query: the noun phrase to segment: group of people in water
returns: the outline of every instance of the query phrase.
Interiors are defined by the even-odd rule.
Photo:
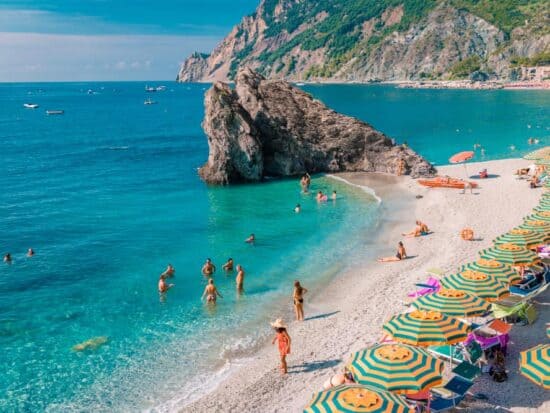
[[[13,259],[10,252],[9,254],[9,252],[5,254],[3,258],[3,262],[7,264],[11,264],[13,260]],[[31,257],[34,256],[35,253],[33,249],[31,248],[29,248],[26,254],[27,257]]]

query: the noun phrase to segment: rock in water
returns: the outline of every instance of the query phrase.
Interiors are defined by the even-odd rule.
[[[434,174],[433,166],[405,145],[398,146],[389,138],[362,121],[337,113],[301,90],[284,81],[270,81],[247,67],[237,73],[234,91],[226,83],[216,82],[206,94],[203,127],[208,137],[209,151],[208,161],[198,172],[207,183],[220,184],[247,181],[259,181],[265,176],[293,176],[305,173],[359,171],[409,174],[416,177]]]

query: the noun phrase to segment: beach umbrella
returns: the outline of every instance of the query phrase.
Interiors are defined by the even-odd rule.
[[[399,396],[385,391],[381,391],[368,386],[356,385],[341,385],[315,394],[311,402],[304,408],[304,413],[410,413],[414,413],[415,409],[410,406]]]
[[[383,329],[397,341],[402,343],[420,346],[455,344],[464,341],[467,337],[470,327],[456,318],[448,316],[436,311],[424,311],[416,310],[412,312],[396,315],[383,325]]]
[[[546,146],[546,147],[541,148],[531,152],[525,155],[523,158],[529,160],[534,160],[546,158],[550,157],[550,146]]]
[[[525,220],[529,220],[542,221],[550,222],[550,213],[546,211],[541,211],[543,212],[538,212],[533,214],[526,217],[525,216]]]
[[[546,326],[546,333],[549,338],[550,338],[550,323],[547,323]]]
[[[438,292],[427,294],[416,299],[411,305],[419,310],[432,311],[438,311],[447,315],[459,317],[472,317],[479,316],[490,310],[490,303],[483,299],[475,295],[466,293],[465,291],[449,289],[440,289]]]
[[[402,344],[377,344],[367,349],[354,353],[347,367],[352,374],[356,383],[366,385],[380,390],[389,391],[399,394],[412,394],[429,389],[442,383],[443,362],[432,356],[424,349]]]
[[[509,244],[503,244],[495,245],[494,247],[485,249],[479,252],[481,258],[487,259],[491,259],[514,266],[529,266],[538,263],[540,259],[537,254],[527,249],[517,245],[507,243]]]
[[[466,175],[466,178],[468,178],[468,175],[466,166],[466,162],[474,157],[474,152],[472,151],[465,151],[454,154],[449,160],[450,163],[456,164],[460,163],[464,163],[464,167]]]
[[[475,295],[488,301],[495,301],[510,294],[507,285],[502,280],[483,273],[471,270],[465,270],[455,274],[451,274],[441,279],[440,283],[443,288],[461,290]]]
[[[536,220],[525,219],[523,224],[519,226],[519,228],[532,229],[530,230],[540,231],[546,233],[550,233],[550,222],[546,221]]]
[[[542,212],[546,212],[550,211],[550,202],[542,204],[540,204],[534,208],[532,209],[536,212],[534,213]]]
[[[539,159],[535,160],[535,164],[538,165],[546,167],[550,166],[550,158],[541,158],[543,159]]]
[[[459,272],[466,270],[470,270],[482,273],[493,277],[505,284],[512,284],[521,280],[521,276],[511,266],[498,261],[480,258],[474,262],[466,264],[461,267]]]
[[[523,375],[538,385],[539,385],[546,389],[550,389],[550,345],[542,345],[542,344],[524,351],[520,353],[520,373]]]
[[[550,234],[546,234],[542,232],[538,231],[531,230],[523,228],[514,228],[508,232],[496,238],[493,242],[496,244],[512,244],[520,246],[529,249],[534,248],[538,246],[546,243],[550,238]],[[550,221],[550,211],[548,214],[548,218]]]

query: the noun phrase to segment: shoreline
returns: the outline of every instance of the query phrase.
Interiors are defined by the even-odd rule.
[[[293,340],[293,349],[289,359],[289,375],[281,377],[278,371],[278,360],[275,347],[267,345],[223,380],[215,390],[184,407],[181,412],[242,410],[255,412],[278,411],[301,411],[315,392],[322,390],[323,382],[336,372],[342,369],[350,354],[378,340],[382,336],[381,326],[390,316],[405,309],[403,303],[406,293],[414,289],[414,284],[426,278],[425,269],[439,267],[448,272],[462,264],[475,259],[479,250],[489,245],[494,237],[519,224],[538,201],[542,190],[529,190],[525,181],[516,180],[511,172],[529,162],[518,158],[469,164],[471,171],[482,166],[499,177],[481,182],[477,195],[463,195],[458,191],[442,189],[431,190],[420,186],[410,178],[361,173],[337,174],[353,184],[372,188],[384,201],[380,221],[374,230],[377,234],[368,256],[393,254],[396,242],[402,239],[400,233],[412,229],[416,218],[425,221],[435,231],[431,236],[404,240],[408,253],[414,258],[396,263],[380,264],[369,260],[359,267],[340,274],[325,286],[311,288],[313,293],[306,297],[305,315],[307,320],[303,323],[289,322],[289,332]],[[495,391],[494,386],[507,387],[509,391],[492,394],[491,404],[511,408],[515,411],[525,411],[520,405],[537,408],[550,403],[539,388],[517,375],[517,360],[508,356],[509,382],[496,384],[483,378],[473,387]],[[530,338],[533,327],[516,327],[512,333],[512,355],[525,348],[517,344]],[[460,240],[457,234],[466,225],[473,226],[483,240],[469,243]],[[440,173],[460,177],[463,172],[461,165],[439,167]],[[488,407],[470,406],[471,411],[488,411]],[[523,390],[523,397],[518,396],[511,390],[520,386]],[[355,251],[354,255],[361,257],[365,255],[363,251]],[[539,324],[545,317],[539,313]],[[414,195],[423,195],[422,199],[416,199]],[[497,205],[507,205],[505,210]]]

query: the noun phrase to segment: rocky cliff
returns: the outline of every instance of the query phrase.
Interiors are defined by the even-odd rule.
[[[249,66],[271,79],[303,80],[356,81],[440,79],[460,79],[482,72],[484,78],[513,79],[519,61],[530,60],[550,65],[550,1],[545,0],[262,0],[253,15],[245,17],[209,55],[194,54],[183,63],[178,74],[178,81],[200,81],[233,80],[238,67]]]
[[[266,79],[247,67],[237,72],[235,90],[223,82],[216,82],[205,95],[205,116],[203,127],[208,137],[209,153],[208,161],[199,171],[201,177],[208,183],[221,184],[243,181],[260,181],[266,176],[292,176],[305,173],[355,171],[362,171],[396,173],[401,166],[404,173],[417,177],[431,174],[435,171],[428,162],[407,147],[395,145],[391,139],[362,121],[335,112],[308,94],[284,81]]]

